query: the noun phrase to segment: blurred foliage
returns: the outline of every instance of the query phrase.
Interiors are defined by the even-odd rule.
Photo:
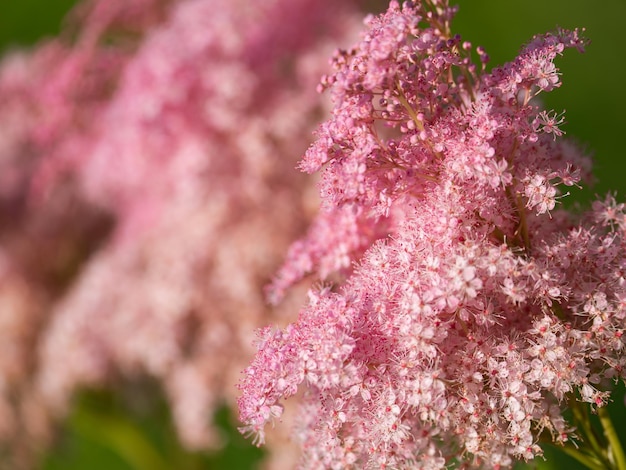
[[[584,27],[591,43],[583,57],[570,50],[559,62],[565,85],[544,97],[546,106],[558,111],[566,109],[566,131],[595,154],[597,183],[594,188],[575,192],[578,200],[584,201],[594,194],[617,191],[619,200],[624,200],[626,164],[622,141],[625,124],[626,95],[621,87],[626,71],[626,47],[620,36],[626,15],[626,0],[609,0],[599,3],[586,0],[527,0],[523,2],[503,2],[499,0],[457,0],[461,7],[453,28],[473,44],[485,46],[494,66],[513,59],[519,48],[535,34],[553,30],[559,26],[567,28]],[[225,408],[215,418],[223,432],[225,446],[218,453],[191,453],[182,448],[176,437],[165,402],[157,386],[148,382],[116,390],[83,392],[77,396],[72,412],[60,429],[52,448],[42,461],[41,470],[149,470],[172,469],[183,470],[252,469],[262,453],[242,439],[232,425],[233,417]],[[31,45],[42,38],[59,33],[64,16],[76,0],[1,0],[0,5],[0,51]],[[544,460],[518,465],[517,469],[555,470],[584,468],[555,448],[547,447]],[[626,409],[623,386],[609,409],[623,439],[626,435]]]
[[[183,448],[177,438],[166,402],[157,383],[146,379],[123,384],[109,390],[86,390],[77,395],[72,411],[58,433],[50,451],[43,459],[40,470],[194,470],[253,469],[264,452],[250,445],[238,432],[233,425],[233,418],[228,408],[222,407],[214,419],[219,430],[222,446],[219,451],[191,452]]]
[[[0,0],[0,52],[7,49],[32,44],[44,37],[56,35],[61,30],[64,18],[72,6],[76,4],[78,0]]]

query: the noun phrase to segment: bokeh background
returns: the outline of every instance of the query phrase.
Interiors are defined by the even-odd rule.
[[[569,51],[559,62],[563,80],[563,87],[546,96],[546,107],[566,111],[565,131],[589,149],[595,157],[596,186],[575,192],[569,200],[584,204],[591,195],[615,191],[621,201],[626,193],[626,163],[624,141],[626,137],[626,43],[623,38],[623,26],[626,21],[626,0],[606,0],[599,2],[584,0],[527,0],[523,2],[494,0],[458,0],[461,8],[453,28],[474,45],[483,45],[491,57],[491,66],[513,59],[520,46],[535,34],[552,30],[559,26],[565,28],[584,27],[591,43],[584,55]],[[233,411],[225,408],[214,418],[222,429],[224,446],[219,452],[187,452],[177,440],[166,404],[157,385],[146,379],[132,384],[133,393],[129,395],[126,387],[112,390],[88,390],[77,395],[72,411],[54,441],[54,445],[41,456],[39,468],[47,470],[101,469],[118,470],[253,469],[263,454],[241,438],[233,426]],[[0,0],[0,54],[12,48],[28,48],[44,38],[59,33],[65,15],[76,2],[72,0]],[[546,449],[546,460],[518,466],[522,468],[554,469],[579,468],[565,456],[551,449]],[[610,407],[622,437],[626,437],[626,412],[622,393]]]

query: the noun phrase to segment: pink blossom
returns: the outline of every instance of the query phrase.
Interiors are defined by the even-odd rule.
[[[258,352],[240,384],[239,411],[246,430],[262,442],[266,425],[279,419],[282,401],[301,391],[305,397],[297,434],[304,453],[299,468],[446,468],[454,458],[470,467],[501,468],[542,455],[537,436],[546,429],[556,442],[568,441],[574,434],[561,414],[576,391],[581,400],[600,407],[609,399],[612,379],[623,378],[624,256],[623,206],[610,197],[583,214],[571,214],[559,206],[562,185],[573,186],[589,178],[589,158],[571,143],[560,139],[560,116],[542,111],[533,98],[561,85],[554,61],[567,47],[582,50],[585,43],[574,30],[534,37],[514,61],[488,73],[470,62],[471,45],[448,30],[454,11],[445,1],[392,3],[384,14],[368,18],[360,43],[333,56],[334,73],[323,78],[321,87],[330,90],[335,107],[300,164],[308,172],[320,171],[321,212],[304,239],[295,243],[275,283],[280,293],[307,271],[334,282],[312,293],[298,320],[284,329],[264,329],[260,334]]]

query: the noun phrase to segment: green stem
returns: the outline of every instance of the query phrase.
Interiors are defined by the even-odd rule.
[[[609,442],[609,450],[613,458],[617,470],[626,470],[626,456],[616,431],[613,425],[608,412],[605,407],[600,407],[598,410],[598,415],[601,423],[604,430],[604,434]]]
[[[397,97],[415,124],[418,130],[424,131],[424,126],[421,120],[418,118],[417,114],[408,101],[403,92],[400,86],[398,86],[398,93]]]
[[[396,96],[407,112],[419,131],[424,131],[425,129],[423,122],[419,118],[416,112],[411,105],[404,94],[402,88],[398,83],[397,88],[397,94]],[[442,159],[443,157],[440,152],[435,151],[432,145],[429,141],[424,141],[425,144],[433,154],[437,156],[437,158]]]
[[[607,470],[606,464],[597,459],[596,455],[589,455],[573,447],[566,446],[564,447],[557,447],[562,451],[576,460],[587,467],[591,470]]]
[[[607,470],[606,463],[602,462],[594,455],[590,455],[575,448],[565,446],[567,447],[556,447],[559,449],[591,470]]]
[[[588,405],[581,403],[572,397],[570,400],[570,407],[574,415],[577,427],[581,432],[584,443],[591,446],[591,452],[594,454],[607,465],[611,464],[606,457],[606,453],[603,444],[599,442],[598,437],[592,426],[588,410]]]

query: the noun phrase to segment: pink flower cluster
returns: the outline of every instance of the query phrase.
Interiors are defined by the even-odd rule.
[[[573,30],[533,37],[513,62],[486,72],[487,54],[449,31],[455,9],[445,0],[425,0],[400,4],[393,0],[385,14],[368,17],[362,39],[351,49],[338,51],[333,58],[334,72],[322,79],[322,88],[329,90],[335,106],[299,166],[307,172],[320,172],[321,211],[304,238],[295,243],[269,290],[276,302],[290,286],[311,272],[326,282],[311,294],[297,321],[283,329],[265,328],[259,333],[258,352],[240,384],[239,416],[256,443],[263,443],[265,426],[282,416],[282,400],[304,391],[304,402],[297,432],[303,448],[302,469],[420,468],[443,469],[455,462],[467,467],[501,468],[540,455],[539,434],[562,444],[576,435],[562,415],[569,398],[601,406],[608,400],[612,382],[624,378],[626,297],[626,210],[611,196],[595,202],[589,212],[571,211],[560,205],[567,190],[590,178],[590,159],[561,134],[562,115],[541,110],[534,97],[559,87],[560,75],[554,61],[567,47],[582,50],[586,42]]]

